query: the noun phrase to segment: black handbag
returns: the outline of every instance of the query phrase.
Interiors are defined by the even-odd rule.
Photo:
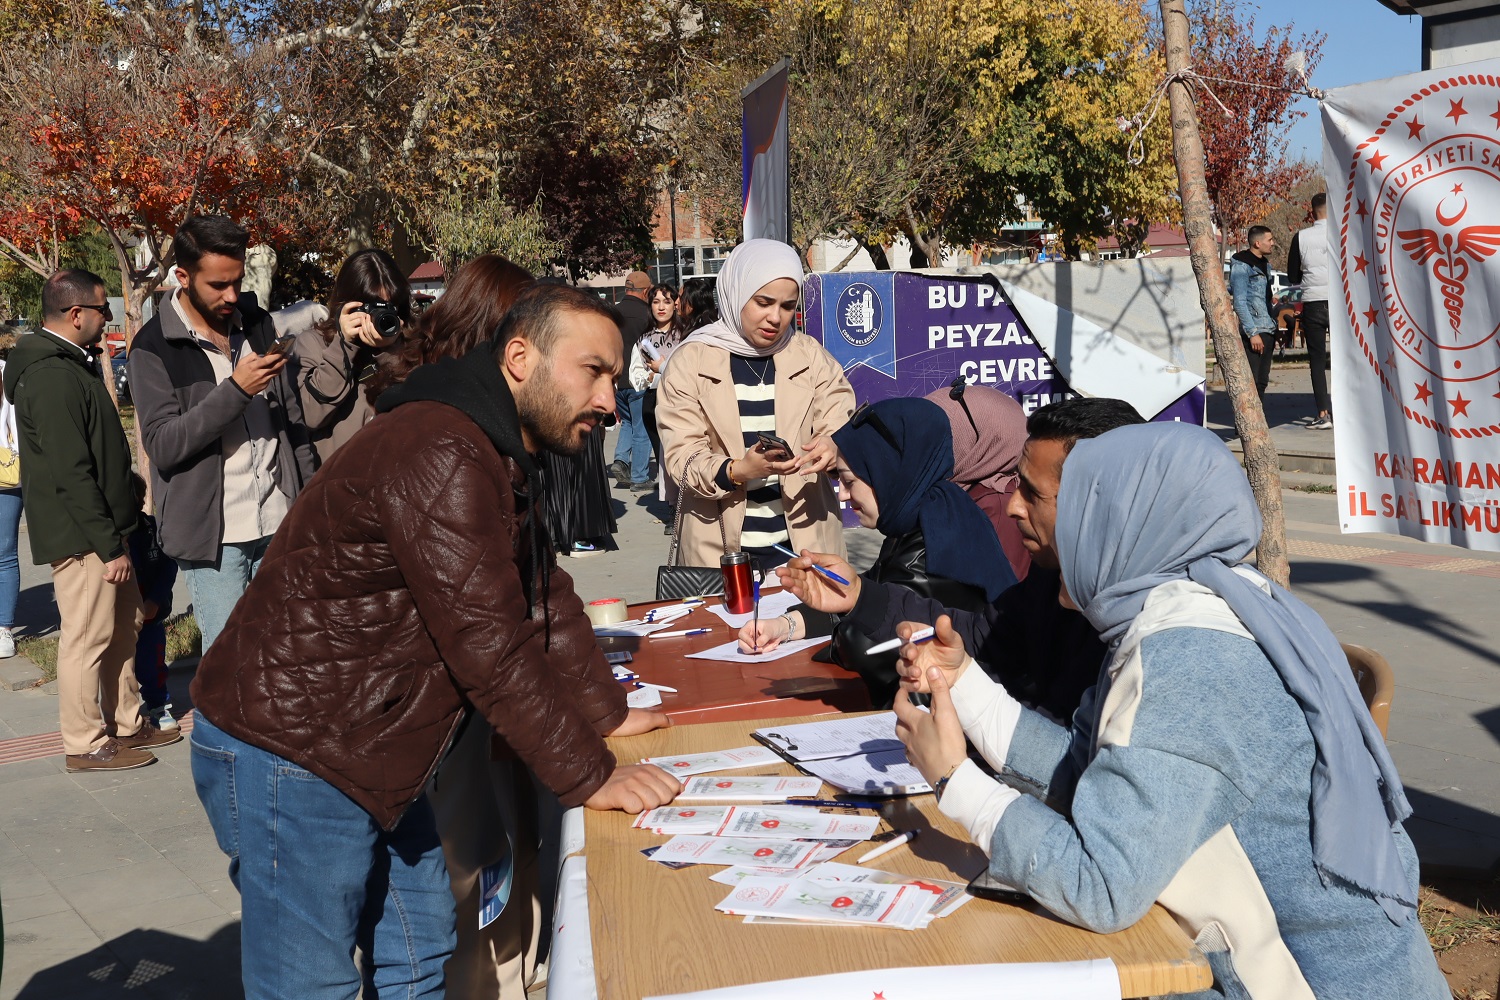
[[[676,600],[697,596],[721,596],[725,593],[722,568],[679,565],[681,528],[684,512],[684,502],[688,489],[685,479],[678,484],[678,496],[674,519],[673,531],[666,564],[658,567],[656,590],[657,601]],[[716,519],[720,528],[722,549],[728,553],[727,538],[722,519],[721,505],[716,503]]]

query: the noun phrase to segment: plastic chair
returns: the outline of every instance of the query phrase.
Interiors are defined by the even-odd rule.
[[[1392,669],[1386,659],[1374,650],[1350,643],[1341,643],[1359,689],[1382,736],[1386,735],[1394,689],[1394,677]]]

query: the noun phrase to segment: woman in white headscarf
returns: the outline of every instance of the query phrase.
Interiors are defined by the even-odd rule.
[[[657,413],[668,475],[684,490],[680,561],[685,565],[716,566],[725,547],[745,550],[765,569],[787,560],[773,545],[823,552],[845,552],[839,507],[829,474],[838,456],[830,435],[846,423],[855,406],[855,396],[838,363],[818,342],[792,329],[804,277],[800,261],[792,247],[771,240],[750,240],[733,250],[716,281],[720,320],[694,332],[674,351],[660,384]],[[760,433],[777,436],[790,446],[791,454],[761,444]]]

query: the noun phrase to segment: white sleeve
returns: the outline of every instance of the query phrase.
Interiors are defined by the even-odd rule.
[[[966,760],[953,772],[938,803],[941,813],[966,827],[973,842],[989,856],[994,832],[1009,804],[1022,796],[1018,791],[989,777],[971,760]]]
[[[632,388],[637,391],[643,391],[649,387],[652,374],[645,365],[645,359],[639,342],[631,348],[628,365],[628,380]]]
[[[965,670],[951,692],[957,714],[965,734],[986,761],[997,771],[1002,768],[1008,755],[1009,746],[1021,716],[1022,705],[998,683],[988,676],[970,656]]]

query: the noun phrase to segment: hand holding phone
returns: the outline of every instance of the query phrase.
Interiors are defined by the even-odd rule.
[[[294,334],[279,338],[270,345],[265,353],[268,355],[284,355],[289,351],[296,338]]]
[[[784,440],[774,434],[759,431],[758,435],[759,443],[759,450],[769,459],[773,461],[785,461],[793,457],[793,452],[790,445]]]

